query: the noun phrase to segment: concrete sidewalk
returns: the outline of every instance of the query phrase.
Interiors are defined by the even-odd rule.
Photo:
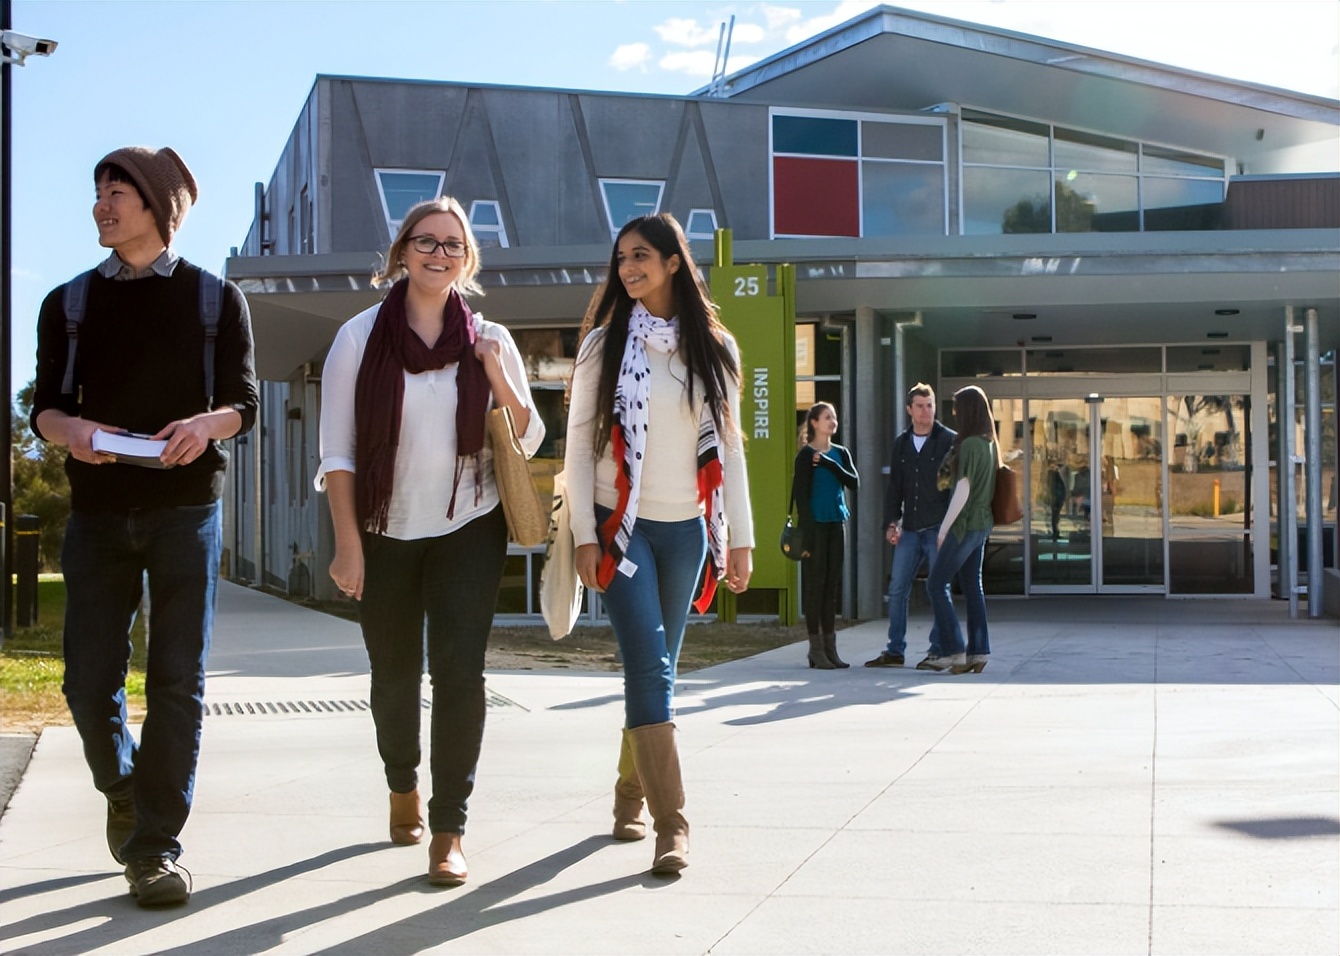
[[[183,838],[196,890],[189,906],[158,912],[136,908],[103,843],[103,800],[93,789],[72,728],[46,730],[0,825],[0,948],[13,953],[1320,953],[1340,953],[1340,631],[1334,622],[1288,621],[1282,603],[1112,598],[991,602],[993,659],[981,676],[860,668],[883,644],[882,622],[842,631],[839,649],[856,667],[835,673],[806,670],[800,645],[689,674],[681,680],[678,718],[692,832],[692,865],[678,878],[650,878],[651,843],[617,844],[606,835],[622,713],[620,675],[564,672],[489,672],[489,723],[466,842],[472,882],[446,891],[425,884],[426,850],[386,842],[386,796],[368,712],[366,660],[354,625],[225,585],[210,674],[207,717],[195,808]],[[924,612],[913,628],[918,651],[928,627]]]

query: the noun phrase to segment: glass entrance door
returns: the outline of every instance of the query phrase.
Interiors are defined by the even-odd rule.
[[[1158,398],[1090,398],[1029,400],[1029,431],[1032,472],[1029,521],[1031,588],[1036,593],[1069,592],[1164,592],[1164,564],[1162,407]]]

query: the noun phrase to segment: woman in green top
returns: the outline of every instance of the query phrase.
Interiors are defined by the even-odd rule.
[[[985,393],[978,386],[966,386],[953,395],[958,431],[953,451],[953,494],[938,533],[938,552],[929,572],[926,585],[940,639],[942,656],[927,659],[928,668],[957,674],[983,671],[990,653],[986,609],[981,580],[984,546],[993,525],[991,503],[1000,457],[993,416]],[[960,581],[967,612],[967,652],[950,593],[950,585],[956,575]]]

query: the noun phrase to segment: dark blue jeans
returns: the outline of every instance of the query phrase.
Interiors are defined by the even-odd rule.
[[[706,529],[702,517],[675,522],[653,521],[637,518],[625,558],[637,568],[631,577],[618,570],[602,598],[618,642],[624,669],[626,728],[631,728],[671,721],[677,665],[691,603],[698,593],[706,555]],[[597,505],[597,522],[605,521],[611,512]]]
[[[211,638],[222,542],[221,509],[219,503],[124,513],[72,513],[61,552],[67,595],[64,641],[65,673],[63,689],[98,790],[119,799],[133,794],[136,808],[136,830],[120,852],[127,861],[157,856],[178,857],[182,848],[177,838],[190,812],[202,728],[205,664]],[[147,709],[138,744],[127,726],[125,683],[131,647],[128,636],[141,599],[146,572],[150,597],[146,698]]]
[[[903,656],[905,652],[910,595],[916,574],[923,562],[929,567],[933,564],[937,553],[936,540],[939,529],[938,525],[919,531],[902,530],[898,545],[894,546],[892,567],[889,581],[887,610],[889,623],[886,652],[892,655]],[[929,656],[940,657],[937,632],[933,622],[929,636]]]
[[[950,590],[952,580],[957,575],[964,597],[968,629],[966,650],[969,655],[988,655],[990,651],[986,606],[982,588],[981,573],[985,544],[990,534],[989,530],[968,531],[962,540],[950,531],[931,566],[926,586],[932,604],[942,656],[950,656],[965,652],[965,644],[958,618],[953,607]]]
[[[420,759],[421,684],[425,655],[432,684],[429,832],[464,832],[469,798],[473,789],[485,724],[485,652],[506,557],[507,528],[501,506],[444,536],[405,540],[364,533],[365,578],[359,618],[371,668],[371,708],[388,788],[403,793],[417,788]]]

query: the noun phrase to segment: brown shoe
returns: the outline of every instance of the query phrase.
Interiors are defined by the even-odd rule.
[[[432,836],[429,851],[428,883],[438,886],[457,886],[465,883],[468,877],[468,868],[461,845],[461,835],[457,833],[436,833]]]
[[[891,654],[886,651],[881,652],[879,656],[871,660],[865,662],[864,667],[903,667],[905,664],[905,659],[903,655],[899,655]]]
[[[389,832],[391,842],[398,845],[414,845],[421,842],[424,831],[424,822],[420,797],[417,789],[406,793],[390,792],[390,817]]]

